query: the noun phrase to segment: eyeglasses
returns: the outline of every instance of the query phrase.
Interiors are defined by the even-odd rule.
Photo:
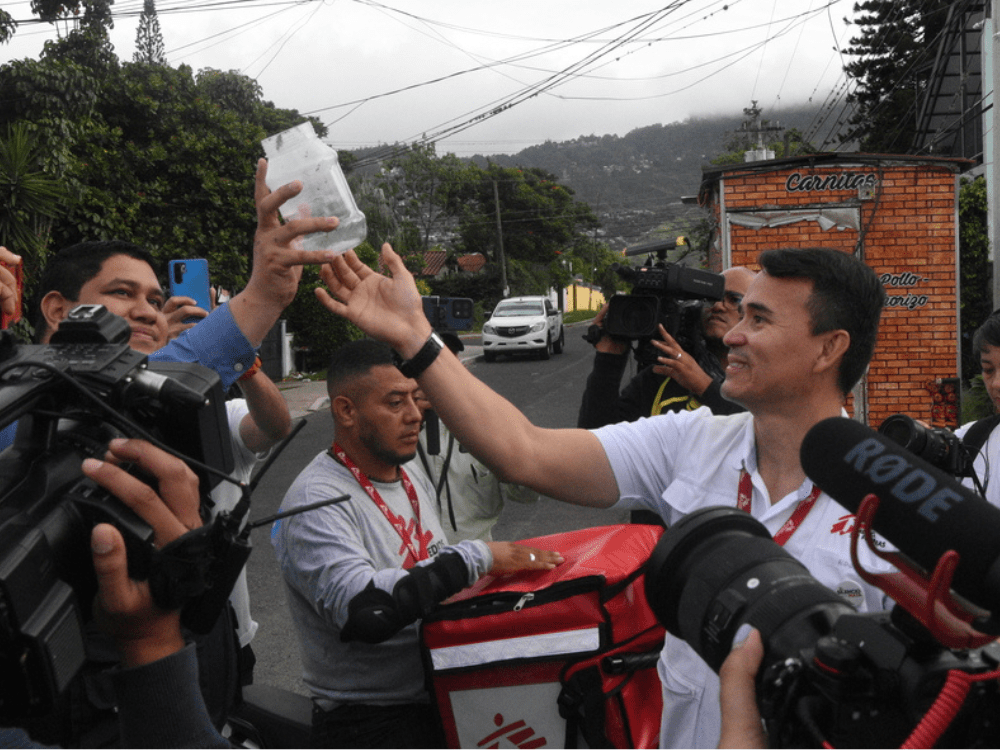
[[[738,293],[726,290],[724,293],[723,300],[726,307],[734,310],[738,309],[743,299],[743,295]]]

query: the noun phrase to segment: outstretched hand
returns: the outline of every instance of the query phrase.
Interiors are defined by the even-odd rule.
[[[320,274],[329,291],[317,287],[316,295],[322,305],[332,312],[349,320],[369,335],[393,346],[402,357],[409,358],[418,351],[431,332],[431,326],[424,315],[421,297],[411,274],[388,243],[382,246],[382,260],[392,277],[379,274],[361,262],[352,250],[340,255],[321,269]]]
[[[302,265],[326,263],[336,257],[334,253],[327,251],[308,251],[303,249],[299,237],[317,232],[328,232],[337,228],[339,221],[336,217],[307,217],[281,222],[278,208],[301,191],[304,185],[297,180],[282,186],[273,192],[266,185],[267,161],[260,158],[255,175],[255,202],[258,221],[254,239],[254,257],[253,272],[247,286],[262,285],[276,297],[275,301],[287,306],[294,298],[302,271]]]
[[[117,497],[153,527],[155,545],[160,548],[200,525],[198,478],[181,460],[142,440],[112,440],[105,461],[86,459],[82,467],[84,474]],[[129,579],[124,541],[118,530],[109,524],[99,524],[92,530],[91,547],[99,591],[95,600],[95,617],[103,629],[117,641],[125,666],[132,667],[152,662],[183,648],[184,643],[180,628],[180,611],[163,611],[153,601],[148,582]],[[159,492],[117,466],[118,462],[132,462],[158,480]]]
[[[510,542],[487,542],[492,553],[494,561],[489,573],[510,573],[529,570],[550,570],[563,563],[564,559],[560,553],[526,546]]]

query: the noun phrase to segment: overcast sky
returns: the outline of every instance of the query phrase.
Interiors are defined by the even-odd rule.
[[[843,100],[845,80],[841,53],[857,28],[846,25],[854,0],[527,0],[297,0],[156,0],[169,65],[238,71],[257,79],[268,101],[318,117],[327,124],[334,147],[348,149],[434,136],[440,153],[512,153],[539,142],[568,140],[583,135],[624,134],[639,127],[714,114],[738,115],[756,99],[766,118],[779,118],[782,107],[812,102],[821,105]],[[132,60],[141,0],[118,0],[112,8],[116,20],[111,39],[121,60]],[[52,25],[24,23],[9,44],[0,46],[0,62],[38,55],[45,40],[58,34]],[[31,19],[29,0],[16,0],[2,4],[17,20]]]

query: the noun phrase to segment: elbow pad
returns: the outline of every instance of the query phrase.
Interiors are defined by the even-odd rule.
[[[391,594],[375,586],[373,581],[350,601],[348,608],[348,620],[341,633],[341,640],[345,642],[356,641],[373,644],[387,640],[404,628],[427,614],[440,602],[467,586],[468,568],[458,553],[448,552],[440,555],[428,565],[414,567],[396,583]]]

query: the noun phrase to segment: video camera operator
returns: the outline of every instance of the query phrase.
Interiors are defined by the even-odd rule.
[[[657,364],[642,368],[619,394],[621,379],[629,359],[630,346],[628,341],[610,336],[602,330],[608,307],[607,303],[595,318],[593,325],[601,327],[601,335],[595,346],[596,352],[593,369],[587,381],[578,418],[578,427],[589,429],[673,411],[692,410],[704,404],[715,414],[731,414],[744,411],[743,407],[724,398],[720,391],[728,354],[723,338],[739,319],[738,307],[756,273],[742,266],[724,270],[725,288],[723,299],[704,305],[701,316],[700,334],[704,337],[705,346],[700,357],[692,356],[660,325],[660,339],[651,342],[662,353]]]
[[[124,538],[111,524],[98,524],[91,533],[91,548],[98,587],[94,613],[102,629],[115,640],[121,655],[121,669],[112,677],[119,709],[120,747],[229,747],[228,743],[214,730],[198,688],[197,661],[193,645],[185,645],[180,626],[180,612],[161,609],[152,599],[149,584],[129,578]],[[88,457],[81,466],[84,474],[123,502],[154,528],[156,546],[162,547],[200,525],[198,479],[184,463],[143,440],[113,440],[104,461]],[[0,728],[0,743],[9,747],[37,746],[22,729]],[[158,491],[118,467],[119,462],[131,462],[158,483]]]

